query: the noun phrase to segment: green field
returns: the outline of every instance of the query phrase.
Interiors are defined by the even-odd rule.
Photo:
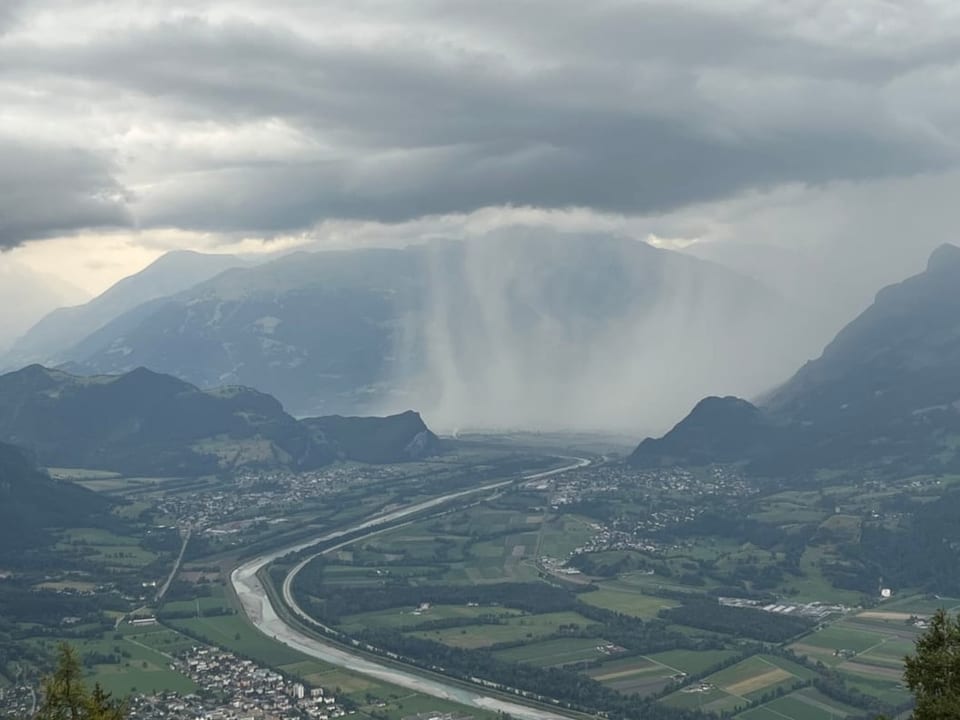
[[[689,708],[700,708],[709,712],[726,712],[747,707],[750,702],[758,701],[764,696],[776,692],[789,692],[798,682],[813,678],[816,673],[791,661],[774,656],[756,655],[710,675],[703,682],[705,687],[709,687],[708,691],[696,691],[697,684],[676,692],[663,699],[665,703],[674,707]]]
[[[777,665],[771,663],[761,656],[754,656],[722,670],[708,677],[706,681],[722,689],[731,694],[742,697],[752,692],[778,683],[793,674]],[[781,679],[774,681],[775,677]]]
[[[823,629],[811,635],[805,637],[800,641],[804,646],[808,645],[823,648],[829,650],[848,650],[858,653],[862,652],[883,642],[884,638],[882,631],[875,634],[834,625]]]
[[[612,689],[627,695],[637,694],[642,696],[661,691],[677,674],[675,670],[646,657],[633,657],[606,662],[585,672],[588,676]]]
[[[663,703],[671,707],[683,709],[698,709],[705,708],[709,705],[718,701],[730,701],[730,696],[721,690],[715,688],[704,692],[684,691],[679,691],[671,694],[662,700]]]
[[[960,609],[960,598],[939,597],[920,595],[915,595],[895,599],[882,605],[880,609],[891,611],[905,612],[918,615],[931,615],[940,609],[956,612]]]
[[[523,662],[542,667],[559,666],[608,657],[600,648],[606,645],[605,640],[570,638],[551,640],[529,644],[496,652],[494,656],[499,659],[511,662]]]
[[[905,656],[915,651],[915,643],[906,641],[891,640],[856,657],[857,661],[869,664],[875,664],[899,669],[903,668]]]
[[[348,633],[369,628],[387,628],[403,630],[431,621],[451,619],[475,619],[492,615],[505,618],[522,615],[520,611],[499,607],[477,607],[445,605],[435,605],[424,611],[415,611],[411,608],[401,609],[393,609],[349,615],[342,618],[339,627]]]
[[[881,678],[873,677],[855,672],[851,672],[842,666],[839,671],[849,686],[853,687],[884,702],[895,704],[906,702],[910,697],[899,681],[893,678],[897,676]]]
[[[190,635],[198,637],[208,644],[215,645],[252,659],[267,666],[280,666],[304,661],[305,656],[259,633],[242,617],[238,615],[196,618],[168,621],[172,627],[183,630]]]
[[[582,601],[601,608],[637,617],[648,619],[655,618],[661,609],[674,607],[679,603],[667,599],[655,596],[642,594],[636,591],[614,589],[601,584],[601,589],[580,595]]]
[[[574,550],[584,545],[596,532],[591,522],[585,519],[570,515],[563,515],[558,517],[551,517],[541,530],[538,551],[538,555],[561,559],[568,558]]]
[[[164,603],[162,610],[165,613],[169,612],[184,613],[196,613],[199,608],[201,614],[205,611],[218,610],[230,607],[228,601],[222,597],[204,597],[193,600],[188,600],[168,602]]]
[[[160,628],[152,631],[132,633],[125,636],[128,640],[142,644],[167,655],[176,655],[198,645],[196,641],[170,629]]]
[[[438,642],[455,647],[470,649],[489,647],[500,643],[513,642],[542,638],[558,633],[560,626],[577,625],[583,628],[592,625],[591,621],[574,612],[561,612],[536,615],[524,615],[511,618],[499,625],[474,625],[430,631],[415,631],[411,635]]]
[[[296,677],[308,684],[323,686],[324,684],[317,679],[322,676],[329,673],[335,669],[333,666],[318,660],[311,659],[285,665],[279,667],[283,672]]]
[[[734,717],[744,720],[787,720],[788,716],[783,716],[764,706],[760,706],[743,712]]]
[[[125,569],[136,569],[150,564],[158,558],[157,554],[142,548],[137,538],[116,535],[106,530],[90,528],[81,528],[64,531],[57,548],[70,551],[82,551],[89,560],[100,565]]]
[[[171,690],[184,693],[191,693],[197,688],[190,679],[170,668],[171,658],[165,650],[161,651],[143,641],[139,635],[126,635],[118,640],[112,634],[96,639],[73,639],[69,641],[77,651],[81,658],[88,653],[117,656],[120,662],[113,664],[99,664],[87,673],[89,682],[98,682],[108,691],[119,697],[124,697],[132,693]],[[34,641],[48,652],[52,652],[57,642],[47,638]]]
[[[687,674],[699,674],[737,655],[735,651],[717,650],[694,651],[690,650],[674,650],[650,655],[650,659]]]
[[[759,707],[745,711],[735,717],[745,720],[763,720],[775,718],[793,720],[833,720],[851,715],[860,717],[864,711],[846,706],[827,697],[810,688],[807,688],[774,700]]]

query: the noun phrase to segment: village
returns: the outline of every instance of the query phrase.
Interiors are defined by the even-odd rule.
[[[673,496],[682,497],[688,501],[694,498],[713,497],[750,497],[759,491],[735,469],[721,466],[713,466],[701,472],[693,472],[680,468],[636,469],[626,465],[606,464],[599,466],[574,470],[552,478],[539,480],[529,483],[538,491],[549,491],[551,507],[557,508],[578,503],[591,498],[624,494],[666,497]]]
[[[306,500],[323,498],[341,492],[346,488],[387,480],[398,473],[394,468],[386,466],[336,466],[320,470],[296,473],[283,470],[269,471],[243,471],[236,476],[228,487],[220,486],[215,488],[187,493],[169,493],[157,501],[156,510],[157,516],[175,518],[178,525],[193,527],[201,534],[217,537],[239,535],[245,530],[259,523],[278,523],[283,521],[283,514],[301,511]]]
[[[32,686],[20,685],[14,687],[0,688],[0,718],[26,718],[32,716],[36,709],[37,696]]]
[[[692,547],[692,540],[667,543],[655,538],[665,530],[692,522],[705,512],[707,506],[690,498],[746,498],[759,492],[735,470],[719,466],[697,473],[678,468],[640,470],[618,465],[604,465],[597,467],[569,472],[557,477],[528,483],[531,488],[548,494],[549,508],[558,513],[582,503],[598,500],[632,502],[655,505],[645,512],[613,515],[603,522],[593,524],[594,534],[585,544],[574,550],[570,557],[584,554],[611,551],[636,551],[648,553],[664,553]],[[570,558],[545,558],[539,560],[553,572],[564,572],[562,567]],[[568,569],[571,574],[577,571]]]
[[[195,647],[174,660],[175,667],[195,682],[199,690],[186,696],[173,693],[132,697],[129,702],[129,720],[168,720],[172,718],[195,718],[199,720],[329,720],[342,717],[348,713],[334,697],[320,687],[311,687],[228,652],[207,647]]]

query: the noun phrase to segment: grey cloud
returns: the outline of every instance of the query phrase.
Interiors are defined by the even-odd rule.
[[[756,74],[772,73],[881,83],[896,75],[937,64],[955,64],[960,56],[960,37],[948,37],[916,43],[881,40],[866,47],[797,35],[781,7],[756,5],[747,10],[733,11],[719,4],[707,8],[679,2],[606,2],[584,3],[573,0],[554,0],[546,13],[541,2],[446,3],[440,0],[422,7],[425,17],[439,15],[486,29],[492,35],[512,38],[523,47],[536,47],[548,56],[562,55],[582,63],[606,62],[621,66],[633,62],[658,61],[674,67],[737,67]]]
[[[773,184],[798,174],[808,181],[829,181],[839,158],[846,160],[845,175],[865,178],[940,161],[908,146],[893,154],[880,138],[851,135],[844,137],[797,137],[774,144],[758,142],[755,147],[736,147],[713,144],[662,122],[636,121],[620,126],[609,124],[595,127],[596,143],[585,137],[580,145],[503,143],[404,153],[402,158],[359,161],[347,159],[298,165],[253,166],[185,176],[156,189],[142,201],[141,218],[145,224],[183,224],[196,229],[281,231],[309,225],[324,217],[344,217],[395,222],[427,215],[449,213],[496,205],[521,204],[542,207],[584,206],[623,213],[653,212],[725,194],[754,183]]]
[[[23,4],[22,0],[5,0],[4,4],[0,4],[0,37],[17,23],[20,8]]]
[[[124,190],[112,176],[110,166],[104,159],[88,151],[55,147],[11,139],[0,139],[0,250],[18,245],[25,241],[91,228],[129,225],[131,221],[126,205]]]
[[[252,151],[249,161],[151,181],[136,209],[141,222],[197,229],[279,231],[302,228],[326,218],[402,220],[433,213],[466,212],[489,205],[582,206],[628,214],[653,213],[787,182],[811,183],[902,175],[952,167],[957,161],[956,144],[906,112],[906,119],[890,108],[875,86],[927,64],[956,62],[959,41],[946,37],[902,49],[877,44],[861,47],[806,39],[768,13],[715,12],[682,5],[527,1],[475,4],[357,5],[367,18],[409,24],[409,33],[375,44],[316,42],[298,31],[297,3],[282,21],[255,24],[241,19],[215,23],[199,17],[149,26],[79,44],[0,46],[0,77],[74,78],[83,93],[122,94],[146,102],[163,117],[229,125],[278,118],[332,151],[323,155],[306,146],[301,162],[266,164]],[[459,45],[454,37],[426,44],[422,37],[443,36],[444,27],[474,34],[476,43]]]

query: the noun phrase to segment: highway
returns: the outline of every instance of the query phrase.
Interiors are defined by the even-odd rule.
[[[314,658],[376,679],[431,696],[490,711],[507,713],[521,720],[569,720],[568,716],[488,695],[481,690],[446,681],[435,675],[419,672],[416,668],[403,669],[381,663],[288,625],[278,614],[257,575],[260,570],[281,557],[348,536],[344,544],[357,541],[355,534],[367,530],[373,535],[410,516],[459,498],[500,488],[512,484],[512,479],[477,488],[448,494],[373,517],[350,528],[329,533],[321,537],[267,553],[246,562],[232,572],[231,582],[246,615],[258,630],[284,644]],[[284,581],[283,592],[285,601],[295,613],[305,616],[293,599],[290,590],[292,579],[312,558],[307,558],[297,565]],[[571,465],[522,478],[526,480],[539,479],[589,465],[591,460],[583,458],[568,458],[574,461]]]

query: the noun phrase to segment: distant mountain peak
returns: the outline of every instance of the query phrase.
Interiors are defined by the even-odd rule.
[[[930,256],[927,267],[927,272],[952,271],[960,270],[960,246],[946,243],[939,246]]]
[[[34,361],[59,366],[65,359],[60,353],[116,318],[138,307],[185,290],[232,268],[249,265],[246,261],[231,255],[205,254],[187,250],[179,250],[166,253],[138,273],[120,280],[99,296],[81,305],[70,307],[60,307],[45,316],[18,339],[4,356],[0,358],[0,368],[12,369]]]
[[[661,440],[645,440],[633,455],[634,462],[649,464],[672,462],[699,464],[740,460],[777,472],[860,466],[912,474],[956,471],[960,465],[955,439],[960,433],[960,247],[946,243],[932,254],[926,271],[879,291],[875,303],[841,330],[818,359],[806,363],[792,378],[764,398],[758,409],[731,399],[707,398]]]
[[[716,415],[729,416],[732,412],[746,417],[752,416],[759,412],[757,407],[745,399],[734,396],[709,396],[698,402],[691,414],[701,417]]]

